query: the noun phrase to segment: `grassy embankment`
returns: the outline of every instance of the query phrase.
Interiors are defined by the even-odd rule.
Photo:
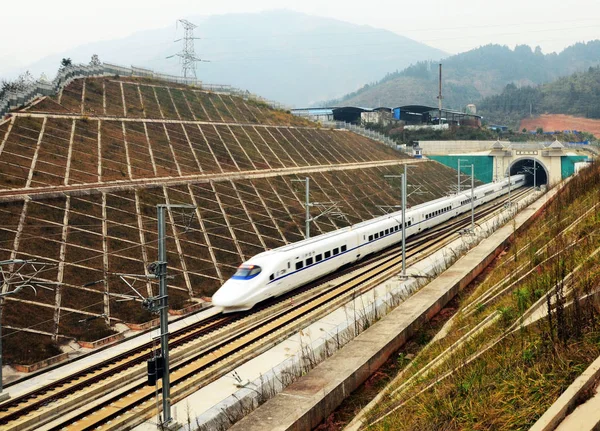
[[[377,407],[368,414],[369,429],[390,430],[528,429],[573,381],[600,353],[600,332],[598,306],[589,295],[597,290],[600,279],[600,237],[597,230],[600,217],[600,166],[594,165],[571,181],[536,223],[520,234],[473,294],[462,301],[459,311],[451,321],[448,333],[428,345],[410,362],[401,354],[398,359],[399,364],[406,364],[392,390]],[[530,324],[528,317],[535,309],[542,318]],[[553,313],[545,314],[549,307]]]

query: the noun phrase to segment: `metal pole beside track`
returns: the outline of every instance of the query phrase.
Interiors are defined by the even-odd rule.
[[[171,208],[196,209],[193,205],[178,204],[174,205],[164,204],[157,204],[157,211],[158,237],[158,268],[155,274],[159,281],[159,295],[157,299],[159,304],[160,326],[161,352],[163,359],[162,393],[163,415],[163,419],[162,426],[169,425],[173,419],[171,415],[170,384],[169,350],[168,305],[167,272],[166,237],[166,232],[165,209]]]
[[[169,356],[169,350],[168,341],[169,337],[168,326],[168,301],[167,278],[166,244],[165,233],[166,229],[165,216],[166,205],[157,205],[158,233],[158,263],[159,267],[157,276],[159,280],[160,315],[161,347],[161,351],[164,363],[164,367],[162,379],[163,424],[168,424],[172,419],[170,405],[170,379]]]
[[[309,190],[310,178],[306,176],[305,180],[306,184],[305,191],[305,206],[306,210],[305,219],[305,223],[306,239],[310,238],[310,194]]]
[[[3,393],[3,388],[2,377],[3,379],[2,370],[3,363],[2,350],[2,336],[1,332],[2,324],[1,320],[3,315],[2,302],[2,300],[0,300],[0,401],[2,401]]]
[[[460,164],[461,160],[459,158],[458,160],[457,177],[457,194],[461,193],[460,192]]]
[[[320,216],[318,216],[313,219],[310,215],[310,209],[311,205],[310,200],[310,178],[306,176],[304,180],[298,179],[291,179],[292,182],[305,182],[305,239],[310,238],[310,222],[314,220]]]
[[[384,175],[384,178],[400,178],[401,182],[401,214],[402,220],[401,224],[402,244],[402,270],[401,277],[406,279],[406,233],[405,229],[406,225],[405,219],[406,214],[405,210],[406,206],[406,180],[407,176],[408,168],[407,164],[405,164],[405,173],[398,175]]]
[[[511,177],[509,173],[508,176],[508,205],[509,207],[512,205],[511,198]]]
[[[460,169],[461,161],[468,161],[465,159],[458,159],[457,179],[457,194],[459,194],[461,189],[461,173]]]
[[[402,278],[406,278],[406,225],[406,210],[406,174],[407,176],[406,163],[405,165],[405,173],[400,175],[401,179],[402,201]]]
[[[471,229],[474,234],[474,164],[471,164]]]

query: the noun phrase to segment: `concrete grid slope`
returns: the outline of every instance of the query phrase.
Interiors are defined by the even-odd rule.
[[[349,132],[323,129],[256,102],[191,88],[138,79],[88,78],[74,81],[54,98],[47,97],[15,113],[0,126],[0,218],[0,260],[17,258],[50,261],[56,264],[39,275],[40,279],[60,283],[55,289],[24,293],[7,299],[2,320],[13,335],[6,336],[7,360],[31,362],[49,355],[48,339],[96,340],[114,333],[116,323],[141,324],[153,318],[135,302],[119,302],[111,295],[132,293],[114,273],[143,273],[157,255],[155,205],[163,202],[195,204],[194,219],[172,210],[168,215],[168,263],[174,279],[169,282],[171,308],[183,309],[212,294],[244,259],[264,250],[303,239],[304,189],[292,179],[311,177],[311,201],[331,202],[345,215],[341,218],[323,217],[312,225],[316,235],[383,214],[382,206],[399,204],[398,186],[384,182],[383,175],[398,173],[408,158],[385,146]],[[412,181],[421,185],[426,195],[413,195],[411,205],[445,194],[439,183],[453,184],[453,171],[427,161],[412,171]],[[21,352],[17,343],[24,336],[35,351]],[[157,290],[151,283],[144,284],[146,294]]]

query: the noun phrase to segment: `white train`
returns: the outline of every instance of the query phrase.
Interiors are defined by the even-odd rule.
[[[401,230],[402,217],[399,211],[341,229],[260,253],[242,264],[237,271],[212,297],[213,305],[223,308],[224,313],[249,309],[259,302],[269,298],[278,296],[332,272],[345,265],[353,263],[370,254],[384,249],[400,242],[402,237]],[[415,206],[406,211],[406,238],[465,212],[471,209],[471,191],[468,190],[457,195],[441,198]],[[474,191],[475,207],[488,202],[508,192],[508,179],[477,187]],[[521,187],[525,180],[523,174],[510,177],[511,189]]]

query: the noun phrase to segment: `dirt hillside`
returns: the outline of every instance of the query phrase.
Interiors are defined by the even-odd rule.
[[[536,128],[541,127],[546,131],[565,130],[575,130],[587,132],[594,134],[595,137],[600,137],[600,120],[589,119],[560,114],[549,114],[547,115],[542,115],[536,118],[528,118],[521,120],[520,129],[525,128],[528,130],[535,130]]]

